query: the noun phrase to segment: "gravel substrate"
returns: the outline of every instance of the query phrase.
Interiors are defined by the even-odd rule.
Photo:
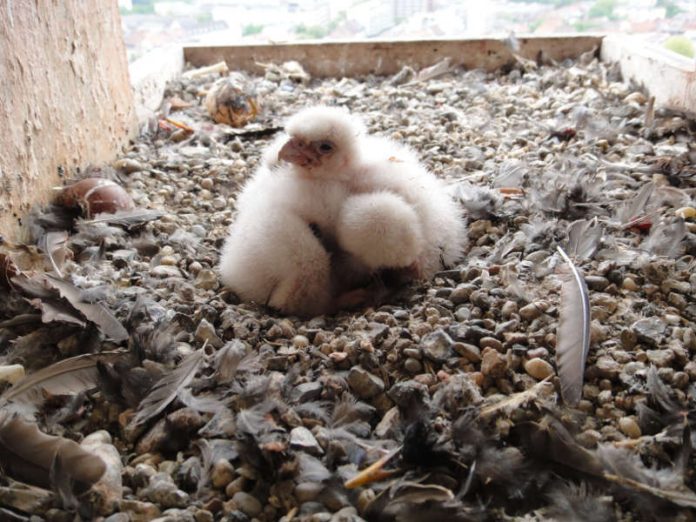
[[[121,160],[90,173],[120,181],[140,208],[161,210],[162,216],[133,226],[83,222],[72,230],[62,274],[112,311],[129,332],[128,342],[110,342],[87,316],[87,328],[41,311],[22,297],[37,295],[12,285],[0,307],[0,341],[5,365],[20,363],[28,373],[63,358],[128,346],[134,360],[101,363],[98,390],[38,399],[40,430],[78,440],[90,434],[120,453],[122,492],[114,485],[110,507],[81,508],[85,520],[116,509],[106,520],[228,521],[473,520],[693,520],[696,505],[691,436],[696,375],[696,210],[696,150],[691,148],[696,125],[685,116],[656,110],[641,89],[622,83],[616,68],[586,55],[576,62],[540,65],[522,60],[497,73],[458,70],[424,82],[413,81],[407,69],[394,78],[306,79],[277,67],[243,85],[256,95],[262,114],[239,130],[210,122],[200,95],[220,76],[174,80],[165,95],[165,108],[192,105],[168,114],[171,120],[191,126],[193,133],[154,118]],[[307,105],[340,104],[363,116],[370,130],[410,144],[434,173],[450,181],[469,217],[466,259],[427,282],[395,291],[378,307],[305,320],[282,316],[252,304],[242,304],[220,285],[215,270],[220,246],[235,215],[235,197],[286,117]],[[591,302],[591,343],[581,402],[573,409],[562,404],[555,360],[562,264],[555,247],[567,246],[570,223],[597,218],[597,224],[586,235],[591,248],[574,259],[585,275]],[[58,498],[24,510],[0,494],[11,520],[41,520],[73,520]],[[391,452],[388,477],[354,489],[344,487],[361,469]],[[162,375],[169,376],[170,401],[140,401]],[[31,220],[36,237],[55,226],[56,208],[42,220]],[[5,245],[0,252],[20,263],[17,249]]]

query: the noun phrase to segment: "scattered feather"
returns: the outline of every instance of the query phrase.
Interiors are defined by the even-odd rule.
[[[183,388],[178,391],[177,396],[180,401],[188,407],[198,412],[211,413],[216,413],[225,407],[224,403],[217,398],[212,396],[194,396],[189,388]]]
[[[137,426],[141,425],[160,413],[176,398],[179,391],[190,383],[206,358],[204,349],[199,349],[184,359],[178,367],[160,379],[152,388],[144,399],[140,403],[137,413],[132,421],[132,425]]]
[[[626,202],[623,206],[619,207],[617,214],[617,218],[622,224],[626,224],[638,217],[645,215],[648,211],[648,203],[653,194],[655,187],[652,181],[643,185],[636,196],[631,200]]]
[[[81,290],[70,282],[47,275],[46,280],[49,285],[57,290],[72,306],[78,310],[89,320],[96,324],[105,335],[115,341],[120,341],[128,339],[129,335],[125,328],[113,315],[108,309],[99,303],[90,303],[83,300],[82,294]]]
[[[685,223],[683,219],[678,219],[673,222],[668,224],[663,222],[652,227],[650,233],[645,239],[641,245],[641,249],[649,253],[657,256],[676,257],[680,251],[682,241],[686,236],[687,231]]]
[[[57,455],[60,459],[61,478],[72,481],[83,491],[99,480],[106,470],[104,462],[98,457],[88,452],[71,440],[42,433],[35,424],[6,414],[0,422],[0,464],[4,472],[15,479],[46,488],[50,488],[50,470]]]
[[[603,228],[598,223],[596,218],[589,220],[578,220],[570,224],[568,228],[568,238],[567,251],[570,258],[580,261],[591,259],[598,248],[603,235]]]
[[[39,241],[38,245],[41,250],[46,254],[51,265],[58,277],[63,277],[60,267],[62,266],[66,258],[68,250],[66,246],[68,237],[68,233],[65,231],[52,231],[43,235]]]
[[[124,352],[115,351],[96,354],[87,354],[66,359],[26,376],[0,396],[0,402],[5,403],[21,404],[28,407],[28,413],[32,413],[44,400],[44,392],[54,395],[67,395],[76,394],[93,388],[98,385],[98,377],[97,362],[113,362],[123,359],[128,355]]]
[[[556,358],[561,386],[561,396],[568,405],[577,405],[581,398],[583,385],[585,365],[590,345],[590,314],[589,293],[583,275],[562,249],[558,247],[559,252],[570,269],[570,276],[564,279],[561,289],[561,301],[559,311],[559,321],[557,331]]]
[[[136,228],[163,216],[165,212],[160,210],[146,209],[141,209],[137,208],[128,210],[119,210],[114,213],[103,213],[99,214],[94,218],[90,220],[85,220],[81,222],[87,226],[104,223],[111,225],[115,225],[123,227],[129,230]]]
[[[218,384],[224,384],[230,382],[235,376],[240,363],[246,355],[246,346],[240,341],[236,339],[225,344],[215,355],[214,363],[215,371],[214,378]]]

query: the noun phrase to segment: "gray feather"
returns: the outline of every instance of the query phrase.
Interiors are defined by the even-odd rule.
[[[561,394],[564,401],[570,405],[575,405],[581,400],[585,365],[590,345],[590,306],[588,289],[581,271],[574,264],[563,250],[558,246],[558,250],[570,269],[570,275],[563,283],[561,290],[561,298],[559,323],[557,331],[556,360],[561,386]]]

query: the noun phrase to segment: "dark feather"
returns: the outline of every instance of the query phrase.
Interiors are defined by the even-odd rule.
[[[6,416],[0,423],[0,464],[5,473],[18,480],[46,488],[50,488],[50,470],[57,454],[60,458],[61,474],[62,478],[69,477],[81,491],[88,488],[100,479],[106,468],[104,462],[98,457],[86,451],[73,441],[65,438],[52,436],[42,433],[34,423],[27,422],[17,417]]]
[[[147,395],[141,402],[132,423],[135,426],[141,425],[160,413],[176,398],[179,390],[187,386],[191,381],[205,360],[205,353],[203,348],[192,353],[175,369],[161,378],[152,388]]]

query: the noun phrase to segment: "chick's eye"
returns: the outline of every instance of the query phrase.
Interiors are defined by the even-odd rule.
[[[317,150],[322,154],[327,154],[333,151],[334,149],[334,145],[332,142],[326,141],[322,141],[318,143]]]

